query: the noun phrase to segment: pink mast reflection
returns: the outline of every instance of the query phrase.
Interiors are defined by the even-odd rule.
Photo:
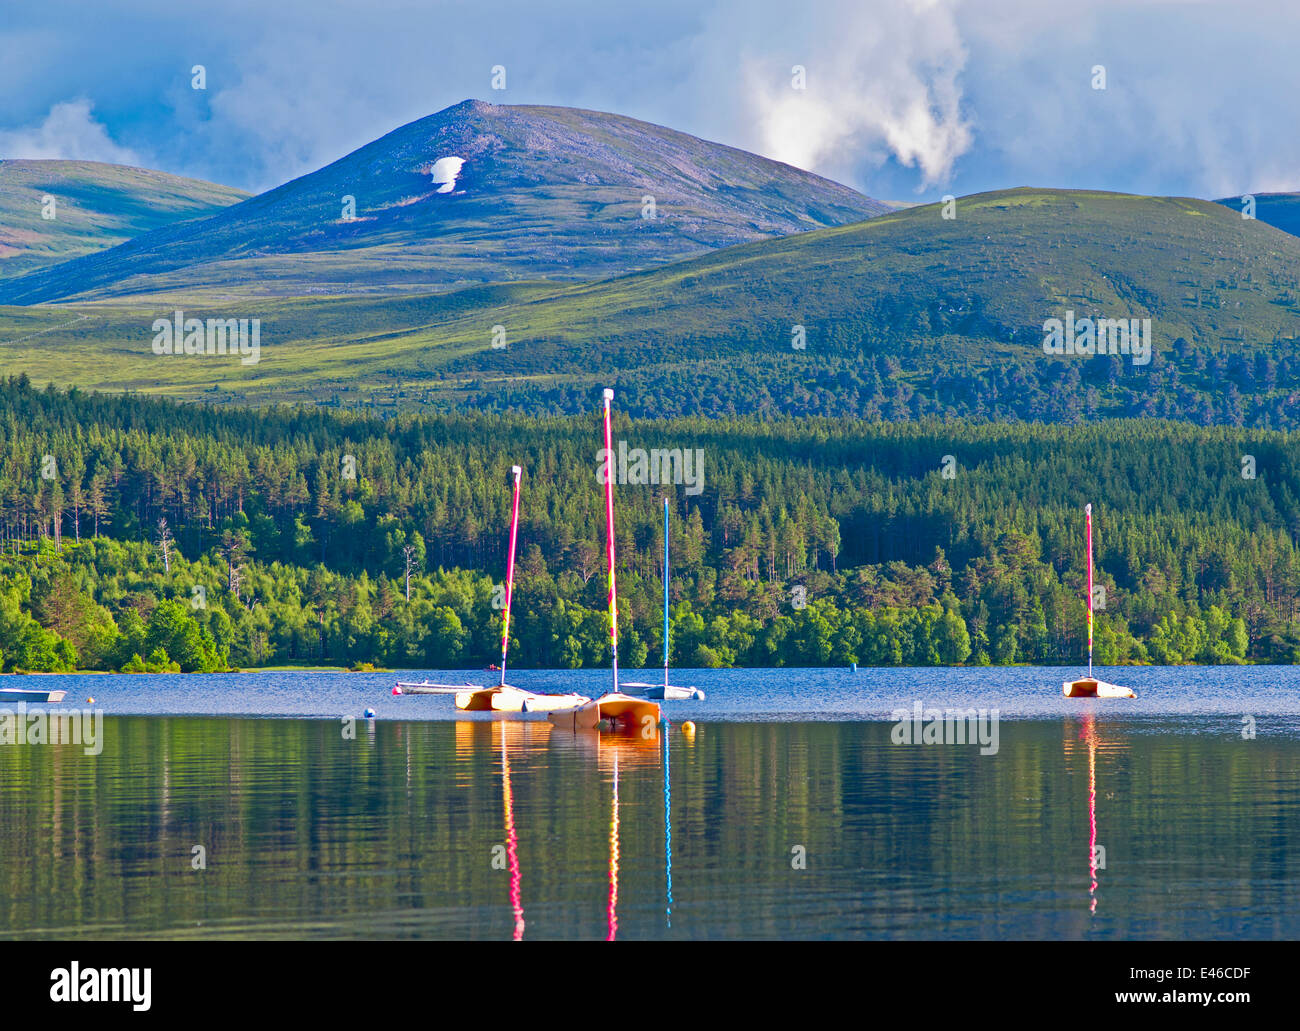
[[[619,816],[618,812],[619,796],[618,752],[614,751],[612,815],[610,829],[610,847],[609,892],[607,907],[607,920],[608,924],[607,941],[615,940],[618,925],[616,911],[618,895],[619,845]]]
[[[517,840],[513,816],[513,800],[507,751],[505,730],[503,725],[501,735],[503,783],[503,798],[506,838],[506,846],[510,888],[510,900],[514,916],[513,940],[518,941],[522,940],[525,927],[524,915],[521,899],[521,875],[518,857]]]
[[[1090,883],[1090,912],[1095,914],[1097,902],[1096,893],[1098,887],[1097,876],[1097,845],[1095,766],[1096,738],[1093,716],[1089,715],[1084,717],[1084,730],[1082,735],[1087,739],[1089,754],[1089,814],[1090,826],[1089,849]]]

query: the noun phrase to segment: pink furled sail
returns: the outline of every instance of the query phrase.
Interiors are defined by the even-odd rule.
[[[1088,568],[1087,573],[1088,629],[1088,676],[1092,677],[1094,626],[1093,597],[1093,569],[1091,503],[1085,505]]]
[[[500,686],[505,686],[513,580],[519,513],[521,482],[521,467],[517,465],[512,467],[513,483],[513,511],[510,535],[501,643]]]
[[[618,692],[618,652],[615,556],[613,492],[614,464],[614,453],[612,444],[611,409],[614,390],[607,388],[603,391],[604,403],[604,434],[606,461],[605,487],[607,527],[608,596],[613,676],[613,692]]]

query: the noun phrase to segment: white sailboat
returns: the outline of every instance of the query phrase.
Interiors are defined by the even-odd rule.
[[[670,700],[705,700],[705,694],[695,687],[686,687],[669,684],[670,617],[669,611],[669,500],[666,496],[663,500],[664,533],[663,587],[664,591],[663,620],[663,657],[664,681],[662,685],[637,682],[626,682],[623,686],[630,691],[634,689],[650,698]]]
[[[514,566],[516,549],[521,487],[521,467],[515,464],[512,468],[513,486],[513,504],[502,628],[502,646],[499,683],[492,686],[431,684],[426,681],[420,684],[397,683],[394,693],[431,694],[454,694],[456,708],[468,711],[536,712],[572,708],[590,700],[586,696],[575,694],[548,695],[531,692],[505,684],[506,675]]]
[[[1092,676],[1093,656],[1093,637],[1094,615],[1091,505],[1085,506],[1088,565],[1087,580],[1088,625],[1088,677],[1077,680],[1063,682],[1063,694],[1067,697],[1133,698],[1137,695],[1129,688],[1102,681]]]
[[[612,446],[611,413],[613,390],[606,388],[604,392],[605,489],[606,501],[608,589],[613,690],[599,698],[563,712],[552,712],[548,719],[559,728],[576,730],[598,730],[640,735],[651,740],[658,734],[661,721],[660,707],[656,703],[622,693],[619,688],[617,638],[617,604],[613,502],[614,454]]]

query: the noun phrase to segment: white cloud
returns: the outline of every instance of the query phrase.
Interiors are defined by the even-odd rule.
[[[739,98],[732,116],[734,124],[751,127],[739,144],[781,161],[841,180],[861,183],[865,173],[890,161],[917,170],[922,187],[951,179],[955,161],[972,146],[973,134],[963,106],[962,74],[968,56],[953,14],[958,0],[832,0],[806,7],[794,18],[788,3],[737,2],[716,7],[695,41],[703,63],[714,68],[739,66]],[[806,89],[794,89],[792,70],[796,64],[806,69]]]
[[[69,15],[75,0],[16,6],[0,42],[0,155],[95,157],[143,164],[260,190],[321,167],[404,123],[469,97],[504,103],[576,105],[630,115],[790,162],[884,198],[969,192],[1028,184],[1215,196],[1300,186],[1300,138],[1292,130],[1300,67],[1291,52],[1300,29],[1300,7],[1271,0],[1073,0],[1066,6],[1027,0],[660,0],[651,18],[639,7],[556,0],[546,5],[455,0],[368,0],[365,5],[322,5],[314,0],[232,0],[180,10],[162,0],[117,0],[110,48],[103,24]],[[208,69],[208,91],[190,90],[189,67],[201,61]],[[500,63],[509,70],[509,90],[492,91],[489,70]],[[1093,64],[1108,66],[1107,91],[1089,87]],[[101,112],[113,111],[107,133],[82,95],[89,89]],[[807,67],[807,90],[791,90],[791,66]]]
[[[964,9],[959,24],[975,60],[967,78],[967,98],[978,112],[981,161],[1007,185],[1096,186],[1142,193],[1178,193],[1219,198],[1249,190],[1297,189],[1300,142],[1287,128],[1295,121],[1289,106],[1300,80],[1288,50],[1300,25],[1300,13],[1260,0],[1171,4],[1163,0],[1075,0],[1067,24],[1039,0],[988,0]],[[1107,68],[1107,89],[1093,90],[1091,68],[1098,63]]]
[[[55,159],[97,161],[127,165],[141,165],[141,160],[133,151],[114,142],[103,125],[93,118],[93,105],[88,99],[80,98],[54,104],[40,125],[10,130],[0,130],[0,159]]]

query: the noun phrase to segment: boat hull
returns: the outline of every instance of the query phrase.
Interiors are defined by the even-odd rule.
[[[546,712],[571,709],[588,702],[588,697],[575,694],[553,695],[540,694],[507,686],[463,691],[456,695],[455,704],[458,709],[470,711],[523,712]]]
[[[456,694],[476,689],[476,685],[468,684],[454,685],[430,683],[426,681],[418,684],[399,682],[395,686],[402,694]]]
[[[591,701],[587,696],[572,694],[564,694],[556,695],[525,692],[518,692],[522,695],[520,712],[551,712],[572,710]]]
[[[0,705],[9,702],[42,703],[57,703],[62,701],[67,693],[63,690],[50,690],[6,688],[0,690]]]
[[[705,700],[705,694],[697,688],[671,685],[655,685],[646,689],[644,693],[647,698],[667,700]]]
[[[553,725],[563,729],[588,731],[592,730],[641,736],[650,739],[657,737],[662,711],[654,702],[620,693],[611,693],[567,711],[552,713],[549,718]]]
[[[1081,698],[1093,697],[1100,698],[1135,698],[1137,694],[1129,688],[1104,682],[1093,678],[1083,678],[1075,681],[1068,681],[1063,683],[1063,693],[1066,697]]]

